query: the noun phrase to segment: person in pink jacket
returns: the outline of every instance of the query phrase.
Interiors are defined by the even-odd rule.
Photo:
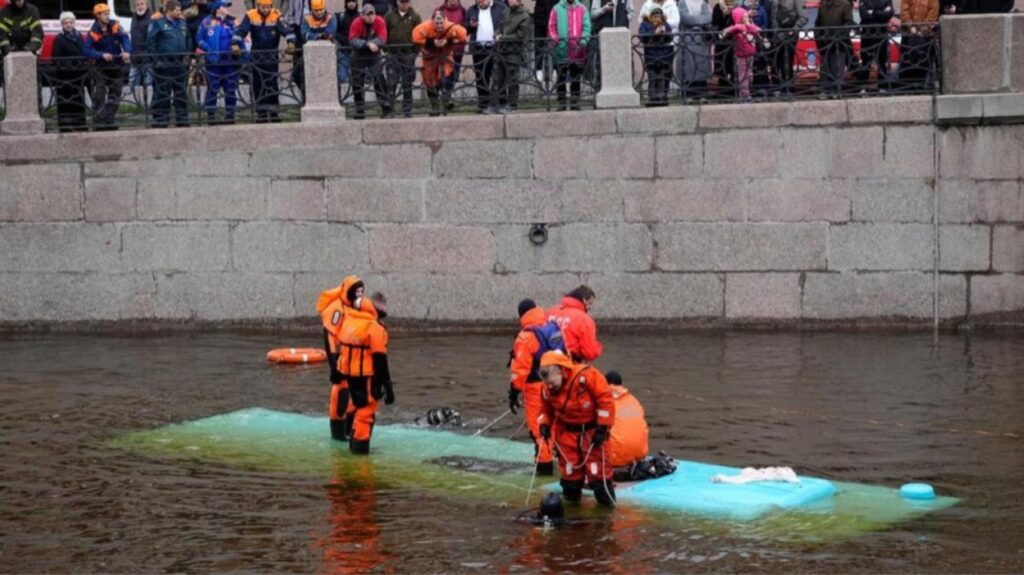
[[[732,12],[733,25],[723,30],[722,34],[726,36],[733,36],[734,42],[734,50],[739,94],[741,101],[749,101],[751,97],[750,85],[753,72],[753,64],[757,49],[756,41],[760,35],[760,28],[753,24],[749,13],[746,9],[736,7]]]

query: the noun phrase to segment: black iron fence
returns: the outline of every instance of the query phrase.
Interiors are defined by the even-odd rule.
[[[38,61],[41,110],[48,131],[110,130],[126,127],[158,127],[263,122],[297,121],[304,97],[298,86],[295,59],[282,50],[213,53],[136,56],[130,61],[97,62],[84,58],[52,58]]]
[[[339,98],[349,117],[362,118],[369,114],[382,116],[445,115],[455,113],[506,113],[518,110],[570,110],[594,107],[600,80],[598,40],[594,37],[583,43],[576,39],[557,43],[545,39],[531,42],[468,43],[437,51],[417,45],[390,45],[377,52],[345,46],[338,47]]]
[[[933,94],[939,92],[941,83],[940,34],[936,25],[891,25],[811,28],[779,30],[767,29],[754,33],[732,34],[716,30],[690,29],[673,34],[650,32],[633,37],[635,85],[645,104],[693,103],[779,100],[909,94]]]

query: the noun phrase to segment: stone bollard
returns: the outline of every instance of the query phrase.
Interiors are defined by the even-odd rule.
[[[632,35],[629,28],[605,28],[600,33],[599,39],[601,72],[601,88],[596,97],[596,108],[610,108],[639,107],[640,97],[633,84],[633,56]]]
[[[305,82],[305,101],[301,113],[301,122],[326,122],[345,119],[345,113],[339,102],[336,46],[328,41],[314,41],[303,45],[303,59]]]
[[[0,134],[20,135],[39,134],[45,132],[45,125],[39,113],[39,91],[37,76],[37,57],[29,52],[12,52],[4,58],[4,87],[6,115],[0,126]]]

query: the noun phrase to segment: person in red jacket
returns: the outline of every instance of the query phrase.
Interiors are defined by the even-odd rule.
[[[543,408],[538,420],[539,433],[544,440],[553,437],[557,449],[560,479],[563,495],[569,502],[580,502],[584,485],[588,484],[598,502],[604,505],[614,505],[615,495],[612,480],[613,469],[607,460],[604,444],[615,419],[615,404],[612,392],[603,374],[591,365],[573,363],[563,352],[551,351],[544,354],[540,361],[540,375],[544,382],[542,393]]]
[[[564,296],[560,304],[551,308],[548,312],[548,319],[557,323],[563,334],[567,350],[574,361],[592,363],[602,354],[603,347],[597,338],[596,324],[588,314],[589,310],[596,298],[594,291],[588,286],[581,285]]]
[[[550,441],[542,439],[539,432],[538,419],[542,408],[541,391],[541,379],[538,372],[540,360],[544,353],[553,350],[566,351],[558,325],[547,320],[545,312],[531,299],[525,299],[520,302],[518,307],[521,329],[515,340],[509,366],[511,373],[509,395],[509,409],[516,414],[520,393],[523,398],[524,416],[531,438],[535,444],[535,462],[537,475],[553,475],[553,453]]]

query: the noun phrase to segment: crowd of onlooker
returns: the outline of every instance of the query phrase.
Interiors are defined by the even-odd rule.
[[[649,105],[664,105],[676,93],[686,101],[720,97],[745,101],[757,97],[790,97],[800,84],[796,59],[801,32],[812,28],[817,72],[813,84],[820,97],[834,97],[850,90],[895,90],[909,82],[934,83],[939,52],[938,21],[940,14],[1008,12],[1014,0],[904,0],[898,15],[891,0],[823,0],[810,10],[803,0],[646,0],[637,12],[632,0],[536,0],[532,14],[520,0],[475,0],[467,7],[459,0],[444,0],[424,19],[407,0],[347,0],[338,14],[326,10],[326,0],[247,0],[242,18],[231,15],[231,0],[136,0],[129,35],[104,3],[93,6],[94,23],[84,36],[77,30],[74,13],[61,13],[61,31],[54,39],[51,59],[42,68],[45,82],[53,91],[60,130],[85,130],[91,115],[93,130],[114,129],[125,88],[153,92],[141,100],[150,107],[153,127],[190,124],[188,86],[202,84],[196,93],[208,123],[235,122],[240,85],[249,84],[254,121],[279,121],[283,82],[304,91],[302,44],[325,39],[338,46],[338,80],[354,101],[356,119],[365,117],[367,89],[371,89],[382,116],[412,116],[418,74],[432,116],[452,110],[462,71],[471,66],[476,111],[487,114],[512,112],[519,106],[521,85],[553,86],[559,109],[579,109],[583,81],[600,82],[597,36],[602,28],[637,26],[636,44],[644,66],[641,88]],[[0,52],[19,50],[38,52],[44,43],[38,10],[25,0],[12,0],[0,13]],[[293,64],[283,73],[282,62]]]

